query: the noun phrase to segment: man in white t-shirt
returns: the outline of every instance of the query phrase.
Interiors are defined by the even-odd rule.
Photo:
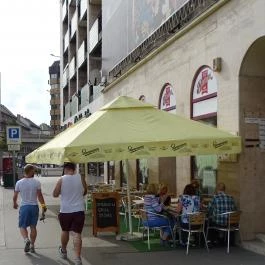
[[[16,209],[19,207],[17,201],[19,192],[20,194],[21,200],[19,212],[19,224],[20,232],[24,240],[25,245],[24,250],[26,253],[30,251],[30,252],[35,253],[35,246],[34,246],[37,235],[37,230],[36,228],[38,220],[39,213],[38,200],[39,200],[43,212],[45,212],[47,209],[41,190],[41,184],[38,180],[34,178],[35,166],[31,165],[32,164],[27,164],[24,168],[24,177],[16,183],[15,188],[13,199],[13,208]],[[28,227],[30,227],[30,236],[28,236]]]
[[[87,186],[84,178],[80,174],[76,174],[76,165],[73,163],[64,163],[64,174],[58,181],[54,189],[53,194],[54,197],[58,197],[61,196],[60,212],[58,216],[60,224],[62,230],[61,235],[61,245],[59,248],[59,253],[62,259],[67,259],[67,246],[69,239],[69,233],[71,230],[73,237],[73,241],[76,258],[75,265],[82,265],[81,257],[82,241],[81,234],[83,229],[85,218],[84,209],[84,200],[83,196],[87,194]]]

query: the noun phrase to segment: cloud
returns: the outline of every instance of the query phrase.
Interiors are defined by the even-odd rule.
[[[37,124],[44,122],[49,124],[50,118],[50,96],[47,90],[51,88],[48,84],[49,75],[48,68],[53,62],[55,58],[51,57],[49,53],[59,54],[60,46],[60,18],[59,1],[55,0],[29,0],[25,1],[17,0],[13,0],[11,6],[9,1],[2,1],[0,12],[0,34],[5,38],[1,38],[0,47],[0,70],[2,78],[2,92],[1,103],[10,109],[15,115],[20,114],[30,119]]]

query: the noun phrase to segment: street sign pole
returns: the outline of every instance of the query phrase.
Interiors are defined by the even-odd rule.
[[[12,151],[12,160],[13,174],[13,181],[14,189],[15,191],[16,176],[16,165],[15,161],[16,163],[15,158],[15,151]]]

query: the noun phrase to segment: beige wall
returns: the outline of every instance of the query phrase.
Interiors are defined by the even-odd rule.
[[[196,72],[200,66],[205,65],[212,67],[212,60],[217,57],[222,57],[222,71],[219,73],[215,73],[218,84],[218,127],[235,133],[239,132],[239,83],[238,78],[240,66],[246,51],[257,38],[265,34],[265,17],[262,10],[265,10],[265,1],[261,0],[234,0],[227,3],[216,12],[178,39],[171,45],[130,74],[127,78],[123,79],[104,94],[104,102],[107,102],[120,95],[128,95],[137,98],[143,93],[146,97],[146,101],[158,105],[159,95],[163,85],[167,82],[172,84],[177,101],[177,113],[190,118],[190,94],[192,81]],[[221,163],[218,175],[218,179],[227,182],[230,187],[229,189],[238,199],[239,193],[238,164]],[[176,167],[176,177],[177,175],[176,187],[177,193],[182,193],[184,186],[190,181],[190,159],[185,157],[183,158],[177,158]]]
[[[265,164],[264,162],[265,152],[257,146],[253,147],[245,147],[241,155],[240,186],[240,206],[243,212],[242,220],[243,236],[247,239],[252,239],[256,233],[265,232],[265,191]],[[241,134],[245,145],[254,145],[259,144],[259,141],[250,141],[247,139],[259,139],[259,124],[249,124],[244,122],[245,117],[265,118],[265,74],[264,77],[241,77],[240,83],[241,101],[241,115],[242,119],[241,128]],[[264,62],[264,70],[265,68],[265,60]]]

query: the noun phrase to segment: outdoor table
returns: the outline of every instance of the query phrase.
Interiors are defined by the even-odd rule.
[[[177,206],[178,202],[178,198],[171,198],[171,203],[174,207]],[[138,205],[144,204],[144,199],[140,200],[133,200],[134,205],[135,204]]]
[[[177,198],[171,198],[171,204],[175,205],[176,204],[178,203],[179,199]]]
[[[133,203],[137,205],[141,205],[144,204],[144,200],[142,199],[138,199],[140,200],[133,200]]]

